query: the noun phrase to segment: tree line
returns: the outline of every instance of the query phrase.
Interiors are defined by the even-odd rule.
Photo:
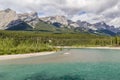
[[[113,36],[115,37],[109,36],[105,36],[92,34],[86,33],[44,33],[38,32],[22,31],[0,31],[0,38],[3,39],[7,38],[12,39],[15,41],[13,42],[17,44],[19,43],[28,41],[31,45],[33,43],[40,44],[38,43],[44,44],[48,44],[54,46],[120,46],[120,37],[118,36]]]

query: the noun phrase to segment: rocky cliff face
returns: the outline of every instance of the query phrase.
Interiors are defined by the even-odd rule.
[[[14,11],[10,9],[8,9],[0,11],[0,29],[4,30],[5,29],[9,28],[13,26],[15,26],[24,22],[25,22],[34,28],[34,25],[38,23],[39,22],[39,18],[37,13],[35,12],[20,14],[18,14]]]
[[[18,14],[18,19],[19,19],[27,23],[33,27],[35,26],[35,23],[36,25],[39,21],[39,18],[37,13],[36,12],[32,12],[30,13]]]
[[[71,21],[73,20],[69,20],[64,16],[52,16],[48,17],[40,18],[43,22],[48,22],[46,23],[52,24],[58,27],[69,27],[67,28],[75,27],[79,27],[79,25],[75,22]]]
[[[10,26],[8,25],[12,22],[17,20],[18,18],[18,17],[15,11],[14,11],[10,9],[8,9],[0,11],[0,29],[4,30],[5,29]]]
[[[68,26],[68,19],[64,16],[49,16],[51,17],[40,18],[42,21],[47,22],[52,24],[57,23],[59,23],[65,26]],[[61,27],[63,27],[62,25]]]

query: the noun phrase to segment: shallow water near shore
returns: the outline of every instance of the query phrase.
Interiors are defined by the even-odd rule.
[[[1,61],[0,64],[0,80],[39,80],[120,80],[120,50],[116,50],[98,49],[65,49],[62,51],[58,52],[54,54],[44,56],[40,56],[28,58],[20,59],[9,60]]]

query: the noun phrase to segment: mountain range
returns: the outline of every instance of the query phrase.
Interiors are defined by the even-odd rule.
[[[0,13],[0,30],[30,30],[34,31],[34,30],[46,32],[75,32],[79,33],[80,32],[84,32],[96,34],[103,35],[109,35],[113,36],[119,34],[120,34],[120,28],[116,28],[113,26],[108,25],[104,22],[101,22],[93,24],[87,23],[89,22],[79,20],[77,21],[76,22],[68,19],[64,16],[59,15],[57,16],[52,16],[40,18],[39,17],[37,12],[25,13],[23,13],[19,14],[15,12],[17,11],[12,10],[8,8],[9,9],[1,10]]]

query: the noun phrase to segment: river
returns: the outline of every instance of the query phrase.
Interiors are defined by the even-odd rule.
[[[120,80],[120,50],[108,49],[81,49],[77,48],[75,49],[63,49],[63,50],[53,54],[41,56],[26,58],[16,59],[10,60],[6,60],[0,61],[0,80]]]

